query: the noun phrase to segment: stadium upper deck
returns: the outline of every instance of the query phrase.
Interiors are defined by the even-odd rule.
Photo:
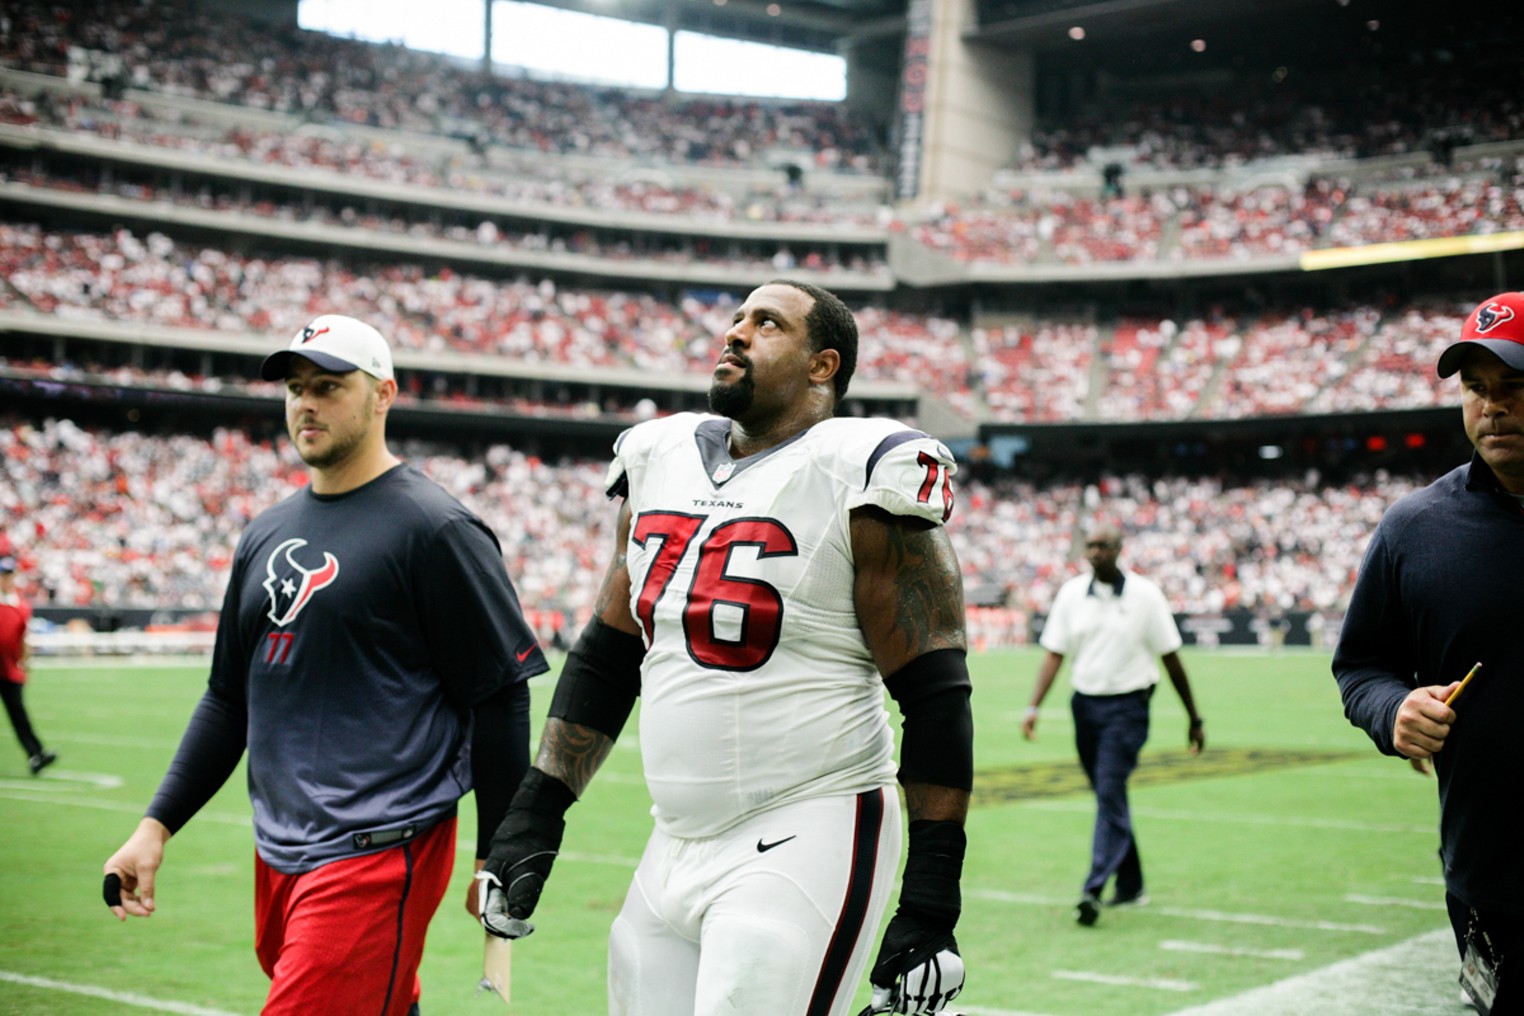
[[[41,314],[63,321],[129,323],[173,323],[154,341],[174,346],[180,329],[218,327],[254,336],[311,310],[361,302],[411,348],[442,354],[438,395],[458,404],[536,405],[520,391],[472,389],[473,353],[499,357],[506,377],[539,363],[604,371],[602,392],[572,394],[570,404],[630,413],[643,382],[619,370],[703,373],[715,323],[672,310],[692,300],[711,308],[765,275],[797,272],[855,297],[888,351],[862,375],[927,390],[963,424],[1206,419],[1429,406],[1438,398],[1418,366],[1475,293],[1412,292],[1403,278],[1350,293],[1288,288],[1241,298],[1132,296],[1096,283],[1294,273],[1301,250],[1460,235],[1488,236],[1521,228],[1521,160],[1512,147],[1519,119],[1508,95],[1477,117],[1464,103],[1476,68],[1455,72],[1423,102],[1386,104],[1377,144],[1351,139],[1347,75],[1301,83],[1295,124],[1262,102],[1192,101],[1188,88],[1167,104],[1119,106],[1106,132],[1074,124],[1065,151],[1093,142],[1134,151],[1121,194],[1099,195],[1091,170],[1052,162],[1040,185],[897,217],[881,205],[883,179],[813,168],[871,170],[866,130],[833,105],[694,101],[525,80],[491,80],[450,60],[300,32],[257,31],[233,17],[204,18],[192,5],[146,1],[122,9],[18,4],[0,44],[6,82],[0,138],[15,223],[4,301],[20,334]],[[548,287],[586,309],[570,321],[523,324],[506,304]],[[211,291],[191,276],[256,265],[284,282],[280,293],[248,287],[243,273]],[[70,253],[71,283],[32,261],[55,242],[104,250],[104,263]],[[101,370],[213,377],[216,372],[102,359],[97,345],[85,359]],[[1431,158],[1423,139],[1468,123],[1470,132],[1448,166]],[[72,66],[114,66],[126,93],[66,81]],[[813,167],[804,187],[782,185],[771,159],[782,150]],[[1077,283],[1073,296],[1030,301],[1013,285]],[[125,274],[105,263],[166,248]],[[622,319],[597,307],[663,307]],[[1439,66],[1415,77],[1415,90],[1449,73]],[[124,247],[103,224],[133,223]],[[1381,158],[1326,163],[1355,149]],[[659,411],[682,404],[657,392]]]

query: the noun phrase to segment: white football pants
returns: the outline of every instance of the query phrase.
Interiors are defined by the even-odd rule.
[[[878,942],[878,931],[895,884],[903,832],[897,789],[889,787],[855,796],[806,800],[767,811],[714,838],[682,839],[653,831],[610,937],[608,978],[610,1016],[840,1016],[847,1013]]]

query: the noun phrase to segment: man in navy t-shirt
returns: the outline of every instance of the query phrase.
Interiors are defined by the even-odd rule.
[[[263,363],[264,378],[285,381],[287,433],[311,472],[311,484],[254,519],[240,540],[220,617],[209,683],[167,773],[137,830],[105,864],[107,901],[119,918],[150,915],[165,842],[218,791],[246,750],[256,843],[256,952],[272,983],[264,1013],[407,1013],[416,1009],[425,930],[445,891],[453,864],[457,800],[474,787],[478,813],[478,865],[528,763],[528,678],[548,669],[504,568],[497,540],[481,520],[387,448],[384,422],[398,392],[387,344],[376,330],[352,318],[324,314]]]

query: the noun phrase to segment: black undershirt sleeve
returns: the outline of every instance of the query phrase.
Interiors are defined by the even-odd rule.
[[[176,753],[146,813],[164,824],[172,834],[178,832],[218,791],[237,767],[247,743],[247,709],[209,689],[202,697],[192,715]]]
[[[971,686],[964,649],[947,648],[923,654],[883,680],[886,687],[899,706],[903,716],[899,779],[901,783],[918,782],[971,791],[973,776],[973,728],[970,702]]]
[[[473,707],[471,763],[477,818],[476,859],[487,859],[492,837],[507,811],[511,800],[529,766],[527,746],[529,734],[528,685],[524,681],[502,687]]]

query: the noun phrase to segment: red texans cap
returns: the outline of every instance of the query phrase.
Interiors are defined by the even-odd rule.
[[[1473,310],[1464,323],[1459,341],[1446,348],[1439,357],[1437,368],[1439,377],[1446,378],[1456,373],[1467,350],[1479,346],[1490,351],[1510,367],[1524,371],[1524,292],[1505,292],[1485,300]]]

